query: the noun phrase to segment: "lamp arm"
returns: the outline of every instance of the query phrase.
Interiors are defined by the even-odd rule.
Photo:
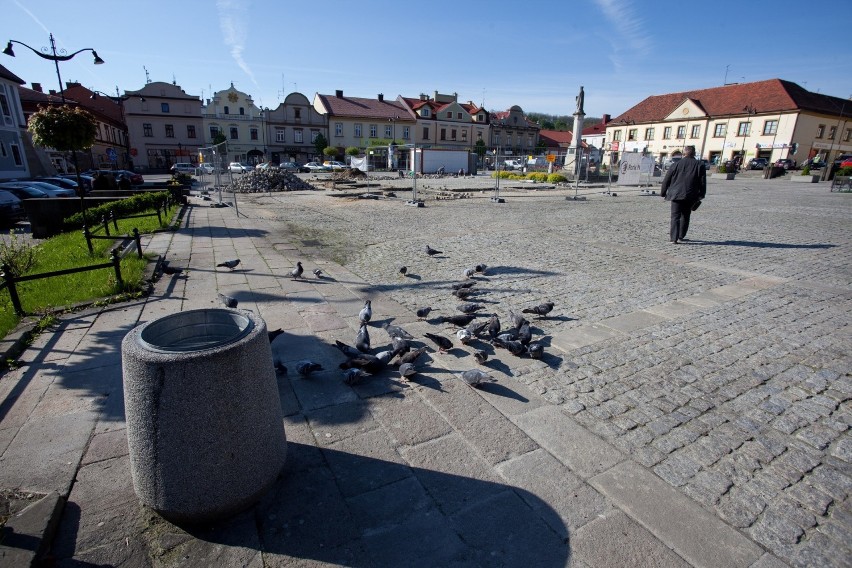
[[[67,55],[51,55],[38,50],[22,42],[15,40],[9,40],[9,43],[13,43],[21,45],[27,48],[40,57],[47,60],[56,61],[68,61],[78,54],[85,51],[96,51],[92,48],[84,48]]]

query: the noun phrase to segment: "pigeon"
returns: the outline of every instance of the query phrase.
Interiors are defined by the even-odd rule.
[[[366,323],[362,323],[356,335],[355,342],[355,346],[360,352],[364,353],[368,353],[370,350],[370,339]]]
[[[360,310],[359,315],[359,320],[362,324],[369,322],[372,316],[371,302],[370,300],[366,300],[364,307]]]
[[[473,369],[466,371],[462,374],[462,378],[465,383],[472,387],[478,388],[483,382],[495,382],[495,379],[485,372],[478,369]]]
[[[290,272],[290,276],[293,278],[299,278],[303,275],[304,270],[300,261],[296,263],[296,268],[295,268]]]
[[[487,269],[487,265],[483,263],[484,264],[477,264],[474,269],[476,273],[479,273],[484,274],[486,269]]]
[[[361,351],[338,340],[335,340],[336,347],[346,356],[349,358],[353,358],[362,355]]]
[[[268,336],[270,344],[271,343],[280,335],[285,332],[283,330],[279,328],[279,329],[268,331]]]
[[[342,369],[358,368],[371,373],[375,373],[385,368],[390,360],[392,355],[392,351],[383,351],[375,355],[363,353],[356,357],[347,360],[338,366]]]
[[[527,348],[529,356],[534,359],[541,359],[544,351],[544,347],[541,343],[535,342],[528,344]]]
[[[432,256],[436,255],[437,254],[442,254],[442,251],[437,250],[433,249],[427,244],[424,249],[427,255]]]
[[[475,269],[471,268],[468,268],[464,270],[463,274],[464,278],[469,279],[473,277],[475,273]]]
[[[411,363],[405,363],[400,365],[399,372],[401,377],[407,379],[417,373],[415,366]]]
[[[488,357],[488,354],[484,351],[480,350],[476,350],[473,355],[474,355],[475,360],[480,364],[484,364]]]
[[[489,335],[492,339],[497,337],[500,331],[501,327],[500,322],[496,314],[490,318],[487,328]]]
[[[513,328],[504,331],[498,335],[496,339],[498,339],[501,341],[516,341],[518,338],[518,332]]]
[[[318,268],[317,268],[313,270],[313,274],[314,274],[316,278],[321,279],[323,274],[322,270]]]
[[[287,375],[288,371],[286,367],[281,362],[276,360],[274,363],[274,367],[277,374],[286,375]]]
[[[394,356],[406,353],[411,350],[411,345],[410,341],[404,338],[398,337],[392,337],[392,349]]]
[[[517,331],[517,338],[522,344],[527,345],[531,342],[532,336],[529,323],[525,322]]]
[[[406,266],[400,266],[398,269],[398,273],[402,276],[404,277],[406,275],[407,271],[408,270]]]
[[[438,347],[440,352],[445,352],[453,347],[453,344],[451,340],[445,337],[427,332],[425,336],[434,342]]]
[[[476,314],[460,314],[462,315],[445,316],[441,317],[441,323],[451,323],[458,326],[465,326],[467,325],[476,318]]]
[[[427,306],[427,307],[418,308],[416,311],[416,314],[421,320],[426,318],[432,310],[432,308]]]
[[[496,337],[492,342],[495,347],[503,348],[506,349],[514,355],[517,356],[521,356],[527,352],[527,347],[519,341],[504,341]]]
[[[399,357],[398,362],[401,365],[407,363],[413,363],[421,355],[427,351],[427,348],[424,346],[404,354]]]
[[[490,321],[477,321],[475,320],[469,324],[466,329],[470,332],[472,337],[478,337],[488,325]]]
[[[382,326],[385,330],[389,337],[394,338],[394,337],[411,340],[415,338],[399,326],[392,325],[386,322]]]
[[[522,316],[510,310],[509,313],[509,319],[512,325],[516,330],[521,328],[520,327],[525,323],[528,321]]]
[[[522,313],[526,313],[538,315],[540,318],[546,315],[552,310],[554,306],[554,302],[545,302],[529,308],[522,309]]]
[[[305,377],[309,377],[311,373],[318,371],[322,371],[323,369],[322,365],[313,361],[309,360],[303,360],[296,363],[296,369],[299,374]]]
[[[218,297],[221,302],[225,307],[230,308],[237,308],[238,304],[238,300],[230,296],[220,293],[218,293]]]
[[[359,368],[350,368],[344,371],[343,376],[344,383],[348,385],[353,385],[357,384],[361,382],[363,378],[371,376],[366,372]]]
[[[218,267],[226,267],[232,270],[238,265],[240,264],[240,259],[233,259],[231,260],[225,261],[216,265]]]
[[[161,269],[164,274],[171,275],[181,274],[184,269],[177,267],[172,267],[167,260],[162,263]]]
[[[471,314],[479,310],[485,309],[483,305],[469,302],[468,302],[458,305],[456,309],[461,312],[467,314]]]
[[[474,280],[469,280],[464,282],[453,284],[452,287],[453,290],[457,290],[470,288],[476,285],[476,281]]]
[[[463,300],[476,293],[477,292],[468,288],[461,288],[452,292],[452,294],[458,298]]]
[[[461,329],[456,332],[457,338],[461,343],[465,345],[469,343],[473,338],[471,332],[466,329]]]

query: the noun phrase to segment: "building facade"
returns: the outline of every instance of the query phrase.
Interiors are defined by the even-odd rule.
[[[766,158],[771,162],[788,157],[800,163],[806,159],[819,157],[829,162],[841,154],[852,152],[852,122],[843,116],[852,110],[852,101],[808,91],[794,83],[778,79],[764,81],[668,94],[649,97],[615,118],[606,127],[606,143],[614,163],[622,152],[642,152],[650,154],[662,161],[669,156],[680,153],[686,145],[695,145],[697,156],[716,162],[736,160],[742,163],[754,158]]]
[[[433,98],[421,93],[418,98],[397,96],[397,101],[407,108],[407,115],[416,119],[413,137],[414,142],[419,146],[430,148],[465,150],[473,151],[479,139],[487,146],[489,138],[489,117],[487,112],[470,101],[459,104],[457,92],[450,95],[435,91]]]
[[[223,135],[227,144],[226,155],[224,159],[225,165],[230,162],[257,164],[266,160],[265,148],[267,143],[266,118],[263,110],[255,105],[251,95],[236,89],[232,82],[229,88],[215,92],[201,109],[205,144],[212,145],[219,135]]]
[[[498,152],[502,156],[521,156],[534,155],[538,142],[540,127],[534,122],[527,120],[521,107],[516,105],[507,110],[490,114],[490,149]]]
[[[25,82],[0,64],[0,179],[12,179],[24,177],[28,177],[30,172],[27,160],[25,156],[25,131],[26,123],[19,93],[19,86]]]
[[[329,140],[327,117],[316,110],[306,96],[301,93],[293,92],[274,110],[263,109],[263,125],[268,159],[274,163],[289,162],[305,163],[312,161],[323,162],[323,156],[316,153],[315,142],[320,135]]]
[[[95,143],[88,152],[89,167],[96,169],[129,169],[130,161],[128,132],[122,105],[106,95],[96,93],[84,87],[78,83],[67,83],[65,93],[66,99],[73,99],[83,108],[92,114],[97,123]]]
[[[198,163],[198,149],[204,145],[204,137],[200,97],[187,94],[178,85],[162,82],[150,82],[138,91],[125,91],[122,100],[124,115],[128,129],[130,162],[138,171],[166,172],[172,164],[179,162]]]

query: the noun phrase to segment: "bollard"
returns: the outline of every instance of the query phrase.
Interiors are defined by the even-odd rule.
[[[261,317],[249,311],[214,308],[184,311],[149,322],[130,331],[122,341],[122,363],[128,443],[134,489],[142,502],[170,520],[178,522],[207,522],[233,515],[255,503],[275,482],[285,460],[286,442],[281,408],[266,325]]]

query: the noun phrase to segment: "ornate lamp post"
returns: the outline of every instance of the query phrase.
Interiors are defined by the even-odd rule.
[[[87,51],[91,51],[94,58],[93,64],[99,65],[104,63],[93,48],[84,48],[69,54],[65,49],[61,48],[57,50],[55,40],[51,32],[49,35],[50,47],[42,47],[39,51],[22,42],[14,40],[9,40],[3,53],[14,58],[13,43],[21,45],[25,47],[40,57],[47,60],[54,62],[59,86],[61,99],[64,105],[66,102],[65,95],[58,62],[70,60],[78,54]],[[76,177],[80,194],[81,206],[83,213],[85,224],[85,213],[84,192],[81,178],[80,177],[78,161],[76,151],[72,151],[72,157],[74,164]]]
[[[742,109],[748,114],[746,126],[743,133],[743,143],[741,151],[741,159],[740,166],[743,166],[745,163],[745,154],[744,150],[747,137],[751,134],[751,117],[757,114],[757,109],[750,105],[748,105]]]

